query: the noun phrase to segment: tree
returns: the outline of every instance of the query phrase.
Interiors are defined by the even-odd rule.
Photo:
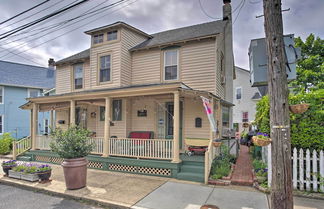
[[[315,38],[314,34],[311,34],[307,37],[305,42],[299,37],[295,39],[295,47],[301,47],[301,54],[302,58],[297,62],[297,79],[289,85],[294,88],[294,92],[298,92],[302,91],[306,92],[315,89],[324,89],[324,40],[319,37]]]

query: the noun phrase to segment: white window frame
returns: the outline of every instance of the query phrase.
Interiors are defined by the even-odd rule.
[[[171,49],[169,50],[165,50],[163,53],[164,60],[163,63],[163,81],[172,81],[179,80],[179,75],[180,77],[179,72],[179,50],[177,49]],[[172,51],[176,51],[177,55],[177,78],[175,79],[170,79],[166,80],[165,77],[165,68],[167,67],[166,64],[166,54],[167,52],[171,52]]]
[[[0,86],[0,90],[2,94],[1,93],[2,97],[2,101],[1,99],[0,104],[4,104],[4,86]]]
[[[73,89],[76,90],[82,90],[84,87],[84,64],[82,63],[77,63],[79,64],[74,64],[73,67]],[[82,66],[82,79],[81,77],[82,81],[82,87],[80,88],[76,88],[75,81],[76,78],[75,75],[76,66]]]
[[[0,115],[1,119],[1,124],[2,122],[0,130],[0,135],[3,135],[4,131],[4,115]]]
[[[245,122],[249,122],[249,111],[243,111],[242,114],[242,122],[244,123]],[[247,118],[244,118],[244,113],[247,113]],[[248,121],[243,121],[246,119]]]
[[[99,84],[106,83],[111,83],[112,81],[112,54],[101,54],[103,55],[99,55],[98,58],[98,82]],[[108,56],[110,57],[110,68],[109,66],[110,72],[109,71],[110,76],[110,79],[106,81],[101,81],[101,58],[104,57],[105,57]]]
[[[242,87],[236,87],[235,92],[235,98],[238,100],[241,100],[242,99]],[[240,94],[241,97],[238,99],[237,96],[237,94],[238,96],[237,91],[239,88],[240,90],[241,96]]]
[[[30,98],[30,91],[33,90],[38,90],[38,94],[37,97],[41,96],[41,92],[40,89],[28,89],[28,98]]]

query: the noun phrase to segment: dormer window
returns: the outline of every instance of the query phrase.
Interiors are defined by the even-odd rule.
[[[94,35],[93,38],[93,44],[95,44],[102,43],[104,38],[104,34],[96,34],[98,35]]]
[[[111,31],[107,33],[107,41],[117,40],[117,33],[118,33],[116,29],[115,31]]]

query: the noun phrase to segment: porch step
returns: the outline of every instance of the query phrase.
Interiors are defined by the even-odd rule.
[[[194,173],[199,173],[204,174],[204,167],[199,165],[200,166],[194,165],[182,165],[181,168],[181,172]]]
[[[17,159],[19,161],[32,161],[32,158],[29,156],[18,156]]]
[[[184,172],[180,172],[179,174],[178,172],[177,179],[182,180],[192,181],[199,182],[204,182],[204,174],[202,173],[185,172]]]

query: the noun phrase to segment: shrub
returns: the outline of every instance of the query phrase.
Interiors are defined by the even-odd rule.
[[[10,133],[5,133],[1,136],[0,137],[0,154],[6,154],[10,153],[12,145],[13,140],[14,140]]]
[[[224,145],[222,145],[221,148],[221,154],[215,158],[212,164],[211,173],[211,178],[214,179],[219,179],[223,177],[224,176],[228,176],[231,170],[231,163],[236,161],[236,157],[228,153],[228,147]]]
[[[51,133],[53,140],[50,146],[53,152],[55,152],[61,157],[67,159],[79,158],[87,156],[91,152],[93,148],[93,144],[88,143],[90,134],[92,133],[88,130],[77,126],[72,126],[74,127],[71,127],[65,131],[61,129],[57,129]]]
[[[258,172],[259,170],[263,170],[267,168],[267,166],[262,160],[258,160],[256,159],[254,160],[253,160],[252,164],[255,171]]]
[[[313,91],[306,93],[302,92],[298,94],[294,95],[290,95],[289,99],[289,103],[292,104],[306,103],[310,104],[309,109],[305,113],[301,114],[290,114],[291,136],[291,142],[293,147],[307,149],[305,148],[320,150],[324,150],[324,112],[323,107],[324,89],[318,89],[320,90]],[[269,103],[269,96],[264,96],[257,104],[257,109],[255,121],[260,131],[266,133],[270,134],[270,117],[269,112],[270,108]]]

